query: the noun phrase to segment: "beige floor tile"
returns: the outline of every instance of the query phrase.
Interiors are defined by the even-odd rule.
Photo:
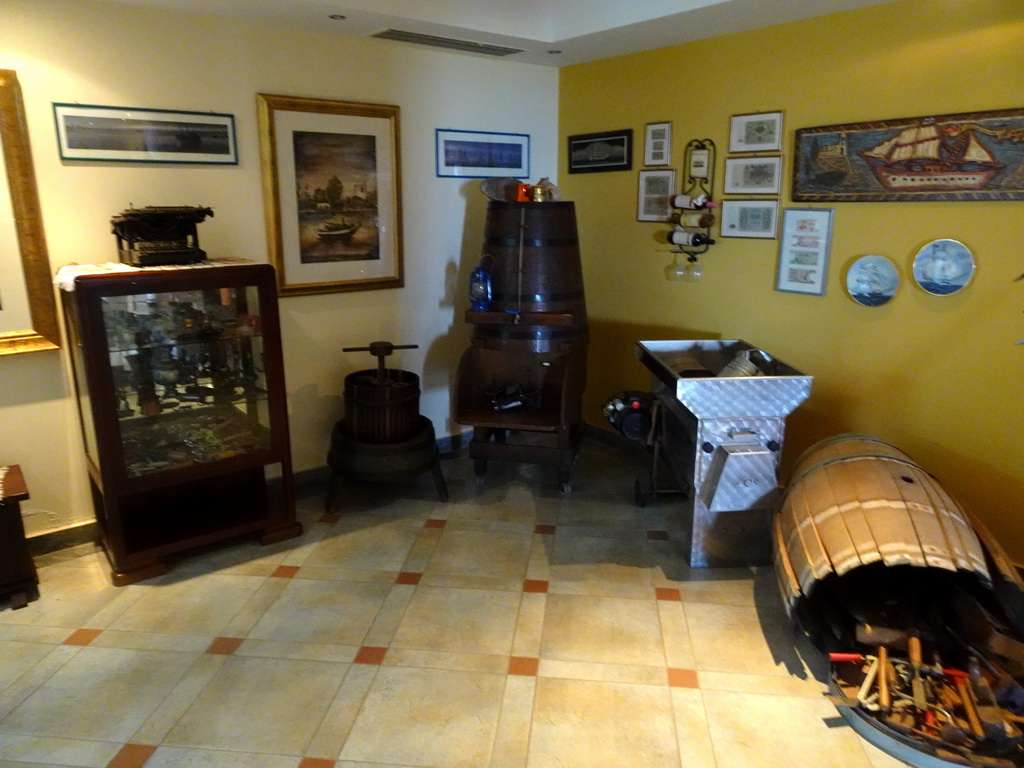
[[[109,629],[142,632],[157,632],[171,634],[218,635],[265,581],[262,577],[217,574],[206,576],[180,579],[173,582],[153,586],[119,617],[110,624]]]
[[[231,657],[222,665],[202,692],[168,734],[164,744],[174,746],[299,755],[309,742],[335,696],[350,665],[315,661]]]
[[[380,668],[374,665],[352,664],[349,669],[336,696],[328,709],[310,743],[303,752],[310,757],[333,760],[338,756],[350,733],[353,724],[367,694]]]
[[[680,602],[664,600],[658,600],[657,604],[666,658],[667,666],[675,668],[691,669],[695,667],[696,661],[683,606]]]
[[[341,567],[356,570],[399,571],[423,529],[422,520],[388,519],[383,520],[365,517],[344,518],[332,533],[317,544],[303,565]]]
[[[376,583],[355,583],[291,580],[274,603],[268,609],[247,635],[251,638],[294,642],[331,643],[357,646],[361,644],[377,613],[391,589],[391,585]]]
[[[795,656],[793,632],[786,622],[767,619],[753,607],[700,603],[684,604],[697,670],[704,671],[730,672],[761,675],[786,675],[791,672]]]
[[[294,756],[268,755],[249,752],[226,752],[222,750],[208,750],[173,747],[159,747],[145,764],[145,768],[295,768],[297,761]]]
[[[667,670],[661,666],[634,665],[541,659],[539,665],[539,676],[543,677],[607,682],[630,683],[661,686],[667,685]]]
[[[504,691],[505,677],[497,674],[389,667],[381,668],[373,683],[340,756],[344,760],[420,766],[443,766],[447,768],[479,768],[488,764],[495,735]]]
[[[749,568],[711,568],[707,569],[688,569],[681,580],[666,579],[664,584],[655,579],[657,586],[666,586],[678,589],[684,602],[705,602],[729,605],[750,606],[755,605],[755,576]]]
[[[696,689],[684,688],[671,688],[671,694],[681,761],[681,765],[687,768],[717,768],[701,691]]]
[[[496,735],[489,768],[525,768],[527,763],[530,731],[537,680],[533,677],[523,676],[509,676],[506,681]]]
[[[540,656],[547,596],[543,593],[524,592],[521,598],[512,649],[512,654],[517,656],[536,657]]]
[[[234,653],[238,656],[246,656],[289,659],[299,659],[348,663],[353,660],[358,650],[358,645],[344,645],[324,643],[291,642],[246,638]]]
[[[155,746],[161,743],[171,729],[188,709],[212,678],[226,661],[228,656],[216,654],[202,654],[159,705],[131,737],[132,743]]]
[[[559,530],[549,546],[549,578],[552,592],[601,595],[646,597],[653,594],[652,570],[649,566],[645,544],[638,540],[622,541],[612,538],[586,537],[573,537]]]
[[[8,765],[21,767],[36,766],[59,768],[70,766],[77,768],[105,768],[122,746],[121,742],[71,739],[52,737],[24,736],[0,733],[0,767]]]
[[[529,749],[528,768],[563,768],[567,766],[601,766],[614,765],[618,768],[679,768],[680,763],[670,689],[665,687],[540,678],[537,687]]]
[[[0,721],[21,704],[51,677],[80,652],[82,646],[56,645],[47,645],[47,651],[44,657],[31,666],[0,691]]]
[[[738,673],[717,672],[704,670],[699,673],[700,685],[703,690],[709,690],[770,695],[819,697],[828,692],[829,688],[827,684],[808,675],[800,676],[792,674],[786,675],[758,675]]]
[[[196,654],[84,647],[0,722],[0,732],[55,737],[126,741],[169,693],[196,659]]]
[[[666,662],[656,601],[606,597],[548,594],[541,646],[541,657],[548,659],[634,665],[666,666]]]
[[[55,566],[40,571],[40,597],[23,609],[0,611],[0,624],[28,624],[38,626],[55,626],[73,628],[88,626],[89,619],[110,603],[123,596],[120,589],[111,585],[109,576],[98,567],[81,568],[60,566]]]
[[[869,768],[870,764],[861,746],[859,737],[849,727],[830,728],[825,720],[837,717],[835,708],[824,698],[770,696],[714,691],[702,691],[718,768],[776,768],[781,765],[790,768]]]
[[[474,653],[460,653],[390,648],[382,663],[386,666],[414,667],[438,669],[444,669],[501,674],[506,673],[509,663],[509,657],[504,655],[494,655]]]
[[[518,613],[520,594],[511,592],[440,588],[419,586],[413,595],[391,644],[396,648],[488,654],[509,654]]]
[[[448,526],[437,545],[424,572],[424,577],[441,576],[475,576],[521,583],[524,577],[532,543],[532,531],[516,534],[507,534],[481,531],[451,530]]]
[[[46,645],[33,643],[0,640],[0,692],[46,656],[52,648]]]
[[[157,632],[128,631],[107,629],[90,643],[90,647],[107,647],[140,650],[171,651],[179,651],[201,653],[208,648],[213,638],[212,634],[203,635],[185,634],[168,634]]]

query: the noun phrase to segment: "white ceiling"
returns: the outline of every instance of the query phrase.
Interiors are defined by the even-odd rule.
[[[878,4],[892,0],[118,0],[128,4],[261,21],[346,36],[368,36],[388,28],[473,42],[522,49],[522,53],[505,56],[506,60],[554,66],[563,66],[808,18]],[[410,43],[389,42],[396,46]]]

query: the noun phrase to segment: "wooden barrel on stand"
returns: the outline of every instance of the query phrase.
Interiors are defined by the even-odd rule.
[[[383,373],[376,368],[354,372],[346,376],[344,390],[345,416],[344,422],[348,437],[361,442],[377,444],[398,443],[412,439],[419,429],[419,377],[412,372],[395,369],[386,369]]]
[[[552,202],[521,202],[489,201],[485,227],[482,262],[492,276],[492,311],[507,313],[520,318],[519,322],[504,324],[476,324],[473,336],[473,345],[510,351],[563,352],[585,345],[587,336],[586,309],[574,203],[566,201]]]

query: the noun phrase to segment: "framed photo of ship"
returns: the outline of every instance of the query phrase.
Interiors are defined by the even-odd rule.
[[[971,201],[1024,200],[1024,108],[997,111],[962,113],[797,129],[793,182],[794,201]]]
[[[402,287],[403,269],[398,106],[358,103],[258,94],[258,111],[268,247],[276,271],[281,296]]]

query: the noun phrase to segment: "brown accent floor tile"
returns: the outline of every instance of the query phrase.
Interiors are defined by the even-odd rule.
[[[66,645],[77,645],[84,646],[88,645],[101,634],[103,630],[93,629],[83,629],[76,630],[62,642]]]
[[[444,528],[448,522],[446,520],[430,518],[425,521],[424,526],[426,528]]]
[[[550,535],[555,534],[556,530],[556,526],[548,524],[537,524],[534,529],[534,533],[539,534],[543,534]]]
[[[279,565],[271,574],[272,577],[285,578],[293,578],[299,570],[299,566]]]
[[[698,676],[696,671],[691,669],[667,668],[669,687],[690,688],[699,688]]]
[[[399,573],[395,580],[395,584],[415,585],[419,584],[423,574],[414,572],[403,572],[405,571]]]
[[[647,530],[647,536],[648,540],[666,541],[670,539],[670,535],[667,531],[657,530]]]
[[[546,580],[526,579],[523,583],[523,591],[533,593],[544,593],[548,592],[549,582]]]
[[[133,744],[129,743],[124,745],[114,757],[107,765],[107,768],[142,768],[156,750],[156,746]]]
[[[378,665],[382,663],[388,649],[384,647],[368,646],[361,646],[354,659],[354,663],[365,664]]]
[[[243,643],[243,638],[223,637],[217,637],[211,643],[205,653],[219,655],[232,655],[239,647]]]
[[[303,757],[297,768],[334,768],[336,761],[328,759],[321,758]]]
[[[508,675],[537,676],[539,668],[539,659],[532,657],[523,657],[513,656],[509,658]]]
[[[656,587],[655,589],[656,595],[656,599],[668,601],[682,601],[680,589]]]

